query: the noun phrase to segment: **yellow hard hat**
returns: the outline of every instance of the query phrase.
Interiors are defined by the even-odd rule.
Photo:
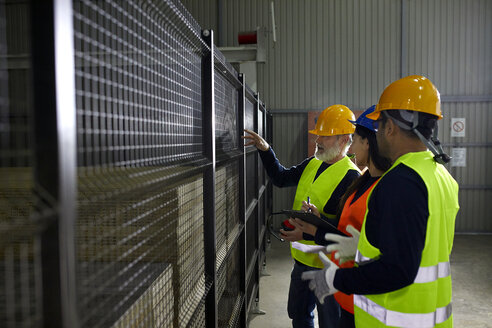
[[[354,121],[355,117],[352,111],[348,107],[339,104],[335,104],[323,110],[323,111],[319,116],[317,120],[315,129],[309,131],[309,133],[321,136],[331,136],[335,135],[352,134],[355,130],[355,126],[349,121]]]
[[[387,86],[381,95],[378,103],[374,112],[366,116],[373,120],[377,120],[381,112],[385,110],[408,110],[426,113],[437,116],[439,120],[443,117],[441,110],[440,93],[430,80],[425,77],[418,75],[411,75],[398,80]]]

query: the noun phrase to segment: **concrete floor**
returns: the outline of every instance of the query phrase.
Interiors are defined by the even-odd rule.
[[[454,328],[492,328],[492,235],[456,235],[451,260],[453,284],[453,300]],[[267,261],[266,272],[271,276],[263,276],[260,280],[260,299],[259,308],[267,313],[264,315],[255,315],[249,324],[249,328],[284,328],[292,326],[286,310],[288,289],[292,264],[288,243],[281,243],[273,238],[267,253]]]

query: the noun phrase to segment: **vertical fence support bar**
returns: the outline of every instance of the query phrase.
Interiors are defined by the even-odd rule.
[[[265,232],[262,237],[261,246],[262,244],[261,251],[261,256],[262,260],[260,264],[260,278],[264,274],[266,274],[266,249],[267,243],[266,243],[268,232],[267,226],[268,214],[267,207],[268,203],[267,199],[268,195],[267,190],[266,176],[268,175],[264,171],[262,182],[262,186],[266,187],[262,196],[263,198],[263,207],[262,205],[264,227],[260,229]],[[263,104],[262,109],[262,117],[263,115],[262,124],[263,138],[267,141],[267,112],[265,107]],[[264,170],[263,164],[259,165],[259,170]]]
[[[255,179],[255,191],[257,200],[256,211],[256,231],[255,246],[257,257],[254,261],[256,262],[256,267],[254,273],[254,283],[257,284],[255,299],[255,309],[258,310],[259,308],[259,284],[261,264],[260,262],[261,256],[260,242],[261,228],[260,224],[259,224],[262,210],[261,206],[260,195],[259,170],[258,168],[260,159],[258,152],[256,152]],[[255,100],[254,122],[255,132],[259,133],[260,126],[259,125],[259,120],[261,111],[260,108],[260,104],[259,93],[255,93]]]
[[[239,239],[240,251],[240,292],[244,300],[241,309],[239,327],[247,327],[247,310],[248,306],[247,291],[247,278],[246,235],[247,231],[246,226],[246,176],[245,172],[246,166],[246,159],[244,143],[239,136],[239,150],[244,154],[239,161],[239,208],[240,222],[243,227],[241,231]],[[238,120],[238,128],[240,136],[243,136],[245,108],[245,77],[241,72],[239,75],[239,79],[241,83],[241,88],[239,89]]]
[[[42,270],[43,308],[43,325],[47,327],[79,327],[79,322],[77,317],[75,266],[75,247],[74,243],[76,212],[76,115],[72,7],[72,2],[68,0],[31,0],[31,54],[33,78],[33,102],[34,172],[35,186],[50,198],[48,202],[54,211],[49,217],[42,217],[49,224],[40,236]]]
[[[206,169],[204,173],[203,191],[204,229],[204,245],[205,267],[205,277],[212,286],[206,296],[205,303],[205,313],[206,327],[213,328],[217,327],[218,323],[217,296],[216,247],[215,188],[216,153],[215,134],[215,106],[214,83],[214,52],[213,31],[209,30],[202,30],[202,38],[211,50],[202,58],[202,95],[203,117],[203,137],[204,155],[211,163]]]
[[[266,138],[267,142],[273,147],[273,116],[269,113],[266,115],[267,119],[266,128],[267,126]],[[273,185],[271,181],[267,180],[268,189],[268,204],[269,204],[267,212],[269,216],[273,211]],[[266,238],[270,241],[270,236]],[[268,175],[265,179],[269,179]],[[273,222],[270,223],[273,224]]]

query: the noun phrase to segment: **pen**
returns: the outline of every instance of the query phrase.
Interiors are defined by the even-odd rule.
[[[310,205],[310,198],[308,195],[307,200],[307,204]],[[311,208],[308,208],[308,212],[311,212],[312,211]]]

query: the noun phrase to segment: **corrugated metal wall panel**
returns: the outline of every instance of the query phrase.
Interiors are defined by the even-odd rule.
[[[276,154],[281,164],[287,168],[297,164],[307,157],[306,144],[307,146],[307,116],[304,114],[287,114],[283,115],[279,114],[274,116],[273,125],[273,142],[272,147]],[[295,188],[280,188],[274,187],[273,196],[273,212],[277,211],[281,209],[291,209],[295,194]],[[280,217],[275,217],[274,220],[279,227]]]
[[[417,1],[408,1],[408,26],[408,59],[407,68],[409,73],[426,75],[433,81],[443,95],[492,95],[492,39],[490,31],[492,31],[492,2],[488,0],[447,0],[431,1],[419,0]]]
[[[492,35],[492,2],[485,0],[451,0],[427,1],[407,1],[407,58],[406,69],[411,74],[421,74],[430,78],[444,96],[492,96]],[[461,207],[456,224],[456,231],[478,232],[492,231],[491,217],[492,209],[490,202],[492,191],[485,188],[492,186],[492,171],[487,164],[492,155],[492,147],[485,145],[492,142],[492,134],[487,131],[492,123],[492,102],[455,102],[442,104],[444,119],[439,123],[441,128],[440,139],[442,143],[467,148],[466,167],[453,167],[448,164],[448,169],[463,188],[459,194]],[[451,137],[451,118],[466,118],[466,137]],[[451,155],[453,147],[445,147]]]
[[[465,103],[444,103],[442,108],[445,116],[440,124],[442,128],[440,132],[440,139],[446,145],[445,150],[451,155],[453,147],[462,147],[467,149],[466,167],[455,167],[447,165],[448,169],[462,187],[460,191],[459,198],[461,208],[456,223],[456,231],[479,232],[492,232],[492,220],[490,220],[492,211],[492,190],[487,188],[492,187],[492,169],[488,164],[492,159],[492,135],[489,131],[489,127],[492,126],[492,102],[467,102]],[[466,118],[465,137],[451,137],[451,120],[453,118]]]
[[[377,101],[377,92],[392,80],[399,76],[399,16],[400,6],[398,1],[367,1],[353,0],[344,2],[334,1],[275,1],[275,15],[277,26],[277,43],[273,44],[270,39],[267,63],[259,66],[259,87],[267,104],[272,111],[276,109],[297,109],[301,108],[320,109],[334,103],[343,103],[358,109],[364,108]]]

